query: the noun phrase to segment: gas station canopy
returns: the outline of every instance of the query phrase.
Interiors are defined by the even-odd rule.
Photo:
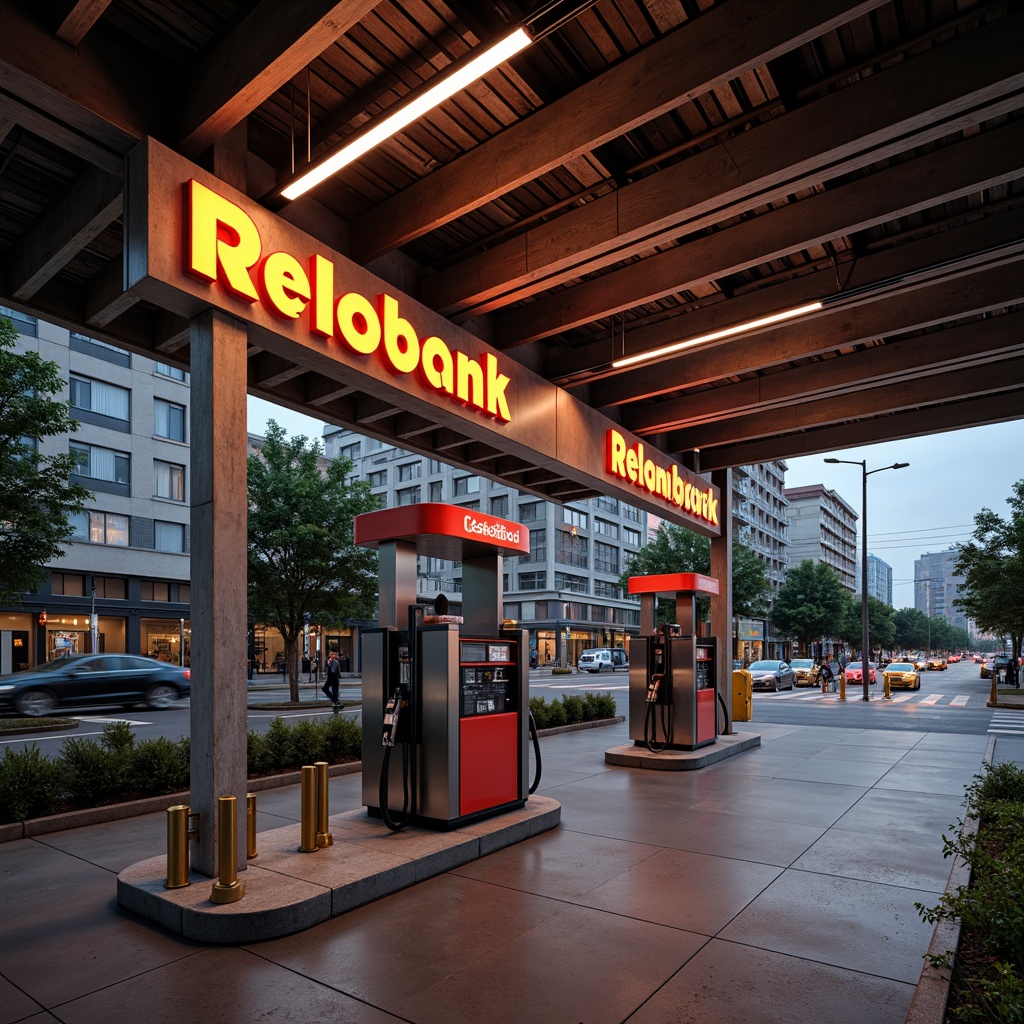
[[[521,0],[307,0],[285,3],[74,0],[62,5],[0,0],[0,303],[182,368],[190,365],[189,305],[135,271],[128,242],[140,234],[140,151],[154,169],[173,162],[257,222],[316,244],[239,270],[278,302],[248,334],[248,393],[561,502],[615,492],[682,522],[716,498],[689,495],[681,469],[713,469],[1018,418],[1024,408],[1021,312],[1024,240],[1024,12],[1009,2],[936,3],[919,0],[612,0],[551,4]],[[328,317],[349,273],[374,285],[343,309],[353,344],[373,344],[373,315],[412,322],[425,357],[405,378],[353,372],[338,355],[342,344],[281,344],[298,303],[303,324]],[[286,185],[524,23],[533,42],[298,198],[284,198]],[[243,317],[252,299],[242,277],[196,277],[191,297]],[[181,259],[182,179],[171,206],[150,207],[148,229]],[[444,395],[433,407],[416,391],[431,374]],[[338,271],[337,291],[313,293],[329,263]],[[595,446],[608,448],[602,473],[584,465]],[[535,438],[557,424],[557,441]]]

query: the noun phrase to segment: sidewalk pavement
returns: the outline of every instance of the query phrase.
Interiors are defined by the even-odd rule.
[[[181,939],[116,907],[116,873],[165,849],[164,813],[0,844],[0,1022],[104,1024],[127,1012],[148,1024],[201,1020],[229,1024],[343,1021],[352,1024],[487,1022],[793,1024],[903,1024],[932,934],[913,904],[936,904],[950,874],[940,837],[961,814],[964,788],[979,769],[989,737],[916,732],[752,724],[763,745],[698,772],[659,772],[606,766],[603,750],[627,741],[626,723],[612,727],[547,737],[542,742],[544,772],[540,792],[562,802],[561,827],[297,934],[241,947],[207,947]],[[258,827],[263,831],[299,820],[299,788],[287,787],[258,797]],[[360,807],[359,774],[331,780],[331,814]],[[401,834],[379,840],[400,845]]]

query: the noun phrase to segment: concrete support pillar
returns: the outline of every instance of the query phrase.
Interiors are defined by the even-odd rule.
[[[392,541],[381,542],[378,549],[378,626],[406,629],[408,622],[408,607],[417,603],[417,570],[418,562],[415,544],[407,541]]]
[[[191,849],[193,869],[212,877],[218,873],[219,838],[216,834],[218,797],[235,796],[238,807],[246,807],[247,690],[246,675],[247,576],[246,397],[247,373],[247,330],[242,323],[220,312],[209,309],[191,321],[191,680],[191,809],[199,814],[200,834]],[[246,870],[246,815],[237,815],[237,871]]]
[[[710,575],[720,581],[719,595],[711,597],[711,619],[712,635],[718,636],[718,655],[717,688],[725,703],[727,723],[725,733],[733,733],[731,706],[731,681],[733,652],[732,559],[733,526],[732,515],[732,473],[730,468],[711,472],[711,483],[718,487],[721,493],[720,508],[721,536],[712,539]]]
[[[467,632],[485,635],[497,635],[503,614],[502,558],[493,554],[463,560],[463,608],[464,626]]]

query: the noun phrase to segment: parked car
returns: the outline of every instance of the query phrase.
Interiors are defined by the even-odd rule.
[[[93,655],[71,655],[52,660],[33,669],[0,677],[0,708],[12,708],[23,715],[35,717],[47,715],[54,710],[101,706],[128,706],[143,703],[155,710],[168,708],[174,701],[190,695],[190,671],[155,659],[129,654],[97,654]]]
[[[854,684],[863,684],[863,664],[860,662],[851,662],[846,668],[845,673],[847,685]],[[869,662],[869,685],[876,684],[876,671],[877,667],[876,663]]]
[[[593,673],[608,669],[614,672],[616,668],[624,668],[628,670],[629,665],[627,652],[622,648],[585,649],[579,657],[577,667],[579,671],[587,671]]]
[[[797,686],[809,686],[814,685],[813,677],[815,669],[814,659],[794,659],[789,663],[794,672],[794,684]]]
[[[776,691],[783,689],[792,689],[794,684],[795,672],[788,662],[777,660],[760,660],[752,663],[747,667],[752,677],[752,688]]]
[[[919,690],[921,686],[921,679],[919,671],[912,662],[892,662],[883,670],[883,683],[888,685],[891,689],[901,688],[906,689]]]
[[[1002,654],[982,659],[980,670],[980,678],[991,678],[993,674],[993,670],[1004,672],[1010,660],[1009,656]]]
[[[927,670],[938,670],[945,671],[947,668],[947,662],[945,658],[941,656],[932,656],[927,661]]]
[[[927,669],[927,659],[923,657],[916,657],[913,663],[915,667],[918,671],[923,671]]]

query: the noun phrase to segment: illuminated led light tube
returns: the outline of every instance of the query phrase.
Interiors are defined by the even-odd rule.
[[[823,309],[823,304],[820,300],[811,303],[680,342],[675,343],[642,353],[622,358],[611,363],[612,368],[618,369],[627,367],[675,353],[695,346],[730,337],[741,333],[777,323]]]
[[[423,115],[530,45],[534,41],[522,26],[479,54],[398,109],[375,124],[369,130],[355,138],[322,162],[312,167],[284,188],[280,194],[289,201],[297,198],[403,129]]]

